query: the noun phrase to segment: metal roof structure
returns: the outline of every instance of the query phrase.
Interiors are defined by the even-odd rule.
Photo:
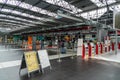
[[[25,31],[25,30],[30,32],[32,30],[36,29],[42,31],[40,30],[44,30],[56,28],[56,29],[62,27],[66,26],[79,24],[79,25],[88,23],[87,22],[87,20],[97,20],[107,12],[110,10],[112,11],[115,10],[119,10],[120,8],[120,1],[118,0],[0,0],[0,31],[7,32],[21,32]]]

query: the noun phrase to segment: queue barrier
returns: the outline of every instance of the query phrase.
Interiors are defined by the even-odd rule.
[[[110,44],[108,44],[108,52],[110,52],[110,48],[111,50],[110,45]]]
[[[115,45],[112,41],[112,51],[116,50],[115,49]]]
[[[120,41],[118,44],[118,49],[120,49]]]
[[[96,55],[98,55],[99,51],[98,53],[99,50],[99,46],[97,42],[96,44]]]
[[[113,52],[115,49],[115,43],[107,44],[108,45],[104,44],[102,43],[104,42],[99,42],[101,43],[96,43],[96,44],[94,47],[96,49],[93,49],[93,47],[91,44],[86,44],[85,46],[85,43],[83,43],[82,48],[82,59],[89,58],[91,58],[92,57],[94,53],[97,55],[109,52],[112,50]],[[117,45],[119,45],[118,47],[120,50],[120,43]],[[87,45],[87,46],[86,47],[86,45]],[[94,51],[95,51],[95,52],[94,52]]]
[[[100,43],[100,52],[102,55],[103,51],[103,43]]]
[[[83,43],[82,48],[82,59],[86,58],[85,57],[85,45]]]
[[[85,44],[85,42],[82,46],[82,59],[89,58],[91,58],[93,55],[92,56],[93,52],[93,46],[89,43],[90,44]]]
[[[88,57],[90,58],[92,55],[92,48],[91,44],[88,44]]]

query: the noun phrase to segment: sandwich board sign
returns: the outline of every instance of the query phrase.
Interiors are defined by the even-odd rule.
[[[27,68],[28,72],[28,76],[30,77],[30,74],[29,73],[39,70],[40,71],[39,63],[38,62],[37,55],[35,51],[30,51],[28,52],[24,52],[24,55]]]
[[[50,60],[49,62],[48,54],[46,50],[39,50],[38,53],[38,55],[40,62],[41,67],[43,72],[44,72],[43,69],[49,67],[50,67],[51,70]]]

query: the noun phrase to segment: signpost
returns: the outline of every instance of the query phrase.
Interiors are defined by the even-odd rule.
[[[50,60],[49,62],[48,54],[46,50],[40,50],[38,51],[38,55],[41,65],[42,71],[44,74],[44,68],[49,67],[50,67],[51,70]]]

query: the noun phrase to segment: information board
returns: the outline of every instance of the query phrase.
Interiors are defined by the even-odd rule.
[[[40,69],[39,66],[37,56],[35,51],[30,51],[28,52],[24,52],[25,60],[27,67],[29,73]]]
[[[82,51],[83,39],[78,39],[77,52],[77,56],[82,55]]]
[[[50,66],[51,69],[51,67],[50,62],[48,56],[48,54],[46,50],[40,50],[38,51],[38,55],[40,62],[42,70],[43,69]]]

